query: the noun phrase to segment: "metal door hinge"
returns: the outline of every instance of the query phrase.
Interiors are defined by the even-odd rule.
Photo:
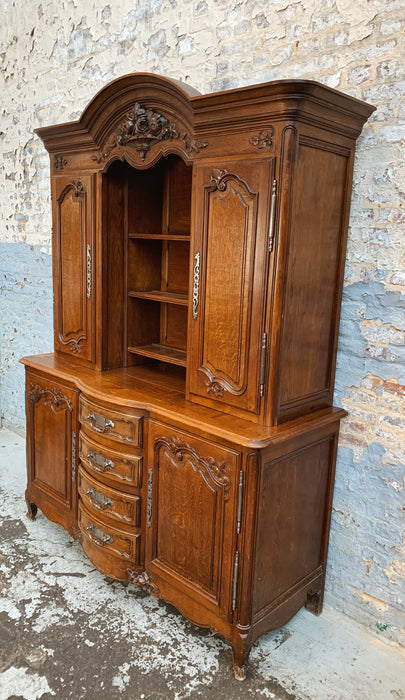
[[[89,299],[91,298],[92,288],[92,255],[91,246],[87,244],[87,298]]]
[[[270,254],[273,249],[274,235],[275,215],[276,207],[277,185],[277,180],[274,179],[272,187],[271,204],[269,230],[268,250]]]
[[[237,534],[240,534],[241,528],[242,507],[243,489],[243,470],[240,470],[239,479],[238,501],[237,524]]]
[[[233,584],[232,605],[233,612],[236,608],[236,604],[237,588],[238,583],[239,561],[239,553],[237,550],[235,555],[234,572]]]
[[[265,377],[266,359],[267,341],[267,333],[263,333],[262,337],[261,354],[260,377],[260,397],[263,397],[264,393]]]
[[[72,433],[72,460],[71,464],[72,470],[72,482],[74,483],[76,480],[76,434],[74,430]]]
[[[148,471],[147,494],[147,528],[151,527],[152,523],[152,509],[153,487],[153,470],[150,468]]]

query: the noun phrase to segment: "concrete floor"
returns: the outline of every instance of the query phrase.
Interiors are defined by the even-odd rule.
[[[108,579],[96,570],[85,557],[79,544],[72,541],[63,529],[47,521],[40,512],[34,524],[25,518],[25,443],[18,435],[2,429],[0,433],[0,700],[48,700],[52,698],[82,700],[182,700],[188,698],[211,700],[247,700],[251,698],[282,700],[397,700],[405,697],[404,657],[397,647],[390,647],[370,636],[346,617],[327,607],[319,619],[303,610],[283,629],[265,636],[252,648],[246,682],[240,683],[233,679],[230,647],[217,636],[188,622],[170,606],[157,601],[131,585],[126,586]]]

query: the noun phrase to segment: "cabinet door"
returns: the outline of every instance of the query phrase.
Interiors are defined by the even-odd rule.
[[[232,585],[236,531],[235,497],[239,460],[239,453],[151,420],[150,425],[147,481],[146,570],[164,598],[172,603],[195,622],[210,624],[210,613],[228,620],[231,613]]]
[[[77,425],[77,391],[60,383],[51,377],[42,377],[28,371],[26,381],[27,452],[28,483],[26,497],[30,515],[34,517],[39,506],[47,518],[62,525],[74,536],[78,536],[77,523],[77,491],[76,487],[77,455],[76,445],[78,432]]]
[[[93,317],[95,309],[93,302],[94,294],[93,274],[94,238],[93,213],[95,209],[94,204],[94,177],[89,175],[78,178],[63,176],[54,177],[52,185],[53,191],[53,216],[54,228],[53,245],[55,301],[55,350],[75,355],[88,361],[94,361],[94,348]]]
[[[238,410],[250,417],[254,414],[260,414],[260,376],[269,255],[269,233],[271,188],[274,160],[259,159],[224,163],[219,171],[208,165],[196,167],[195,200],[195,240],[192,282],[193,295],[190,323],[189,343],[190,357],[188,380],[190,397],[208,405],[221,405],[222,410]]]

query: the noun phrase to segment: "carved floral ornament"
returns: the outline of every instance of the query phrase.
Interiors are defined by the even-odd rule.
[[[152,146],[163,141],[173,140],[182,141],[185,148],[190,154],[197,153],[208,146],[208,142],[199,141],[188,136],[187,132],[180,134],[174,121],[170,121],[158,111],[149,108],[137,102],[134,107],[126,116],[120,127],[116,130],[110,140],[98,155],[93,156],[93,160],[100,163],[106,160],[114,149],[121,146],[132,145],[139,154],[143,163]]]

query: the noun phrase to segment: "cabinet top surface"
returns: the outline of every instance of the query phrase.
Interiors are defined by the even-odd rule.
[[[165,378],[159,378],[159,374],[142,366],[101,372],[82,367],[72,359],[65,359],[50,353],[45,355],[28,356],[19,360],[29,369],[50,374],[58,381],[64,381],[72,384],[87,396],[108,406],[112,409],[119,407],[149,411],[151,417],[167,421],[189,430],[194,429],[201,433],[252,449],[262,449],[299,435],[303,431],[307,431],[311,423],[316,430],[324,424],[335,422],[347,414],[342,408],[328,408],[284,424],[272,427],[262,426],[222,412],[194,404],[185,399],[182,382],[173,378],[168,389]]]

